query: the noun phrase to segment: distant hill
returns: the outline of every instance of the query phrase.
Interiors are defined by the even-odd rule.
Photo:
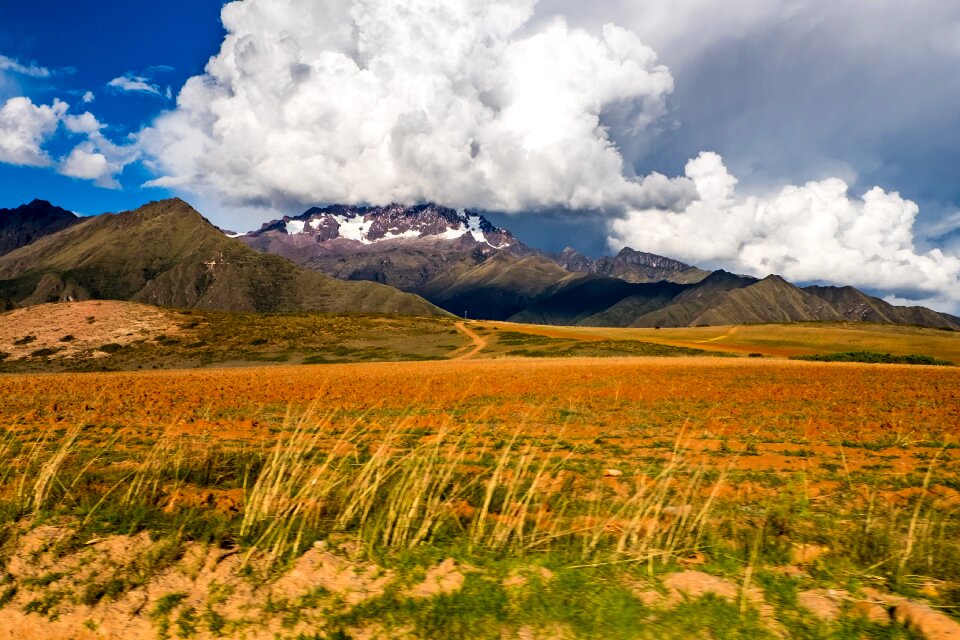
[[[748,286],[757,281],[755,278],[735,275],[719,269],[695,285],[685,285],[672,289],[676,294],[669,298],[660,290],[648,289],[643,293],[620,301],[604,312],[587,320],[584,324],[606,326],[667,327],[690,326],[697,323],[698,318],[731,291]]]
[[[648,283],[664,281],[685,284],[698,282],[709,276],[709,272],[666,257],[634,250],[628,247],[623,248],[616,256],[606,256],[596,259],[592,259],[569,247],[554,257],[557,263],[569,271],[616,278],[632,283]]]
[[[837,321],[845,319],[830,303],[787,282],[779,276],[772,275],[747,286],[729,291],[717,300],[705,311],[692,321],[692,324],[722,325],[733,324],[801,322],[820,321]]]
[[[300,268],[282,257],[258,253],[227,237],[182,200],[174,199],[151,203],[133,211],[92,217],[0,257],[0,297],[22,306],[60,300],[104,299],[129,300],[164,306],[237,311],[280,311],[371,312],[434,316],[443,312],[417,296],[371,282],[345,282]]]
[[[803,290],[829,302],[846,320],[882,323],[903,324],[925,326],[936,326],[945,318],[956,325],[960,319],[919,306],[902,307],[893,305],[883,300],[868,295],[852,287],[810,286]]]
[[[585,326],[644,327],[673,327],[826,321],[845,321],[906,324],[935,328],[960,330],[960,324],[955,317],[918,307],[895,307],[847,286],[839,295],[836,288],[809,287],[802,289],[775,275],[759,280],[718,270],[696,284],[661,283],[614,287],[598,281],[598,289],[607,293],[606,297],[594,298],[610,303],[608,307],[585,317],[581,313],[581,308],[590,308],[589,281],[582,282],[583,292],[578,293],[576,285],[551,295],[512,317],[512,321],[545,324],[577,324]],[[868,313],[862,312],[866,307],[884,312]]]
[[[30,203],[11,209],[0,209],[0,255],[6,254],[14,250],[27,245],[42,237],[55,233],[82,221],[77,215],[43,200],[35,200]]]

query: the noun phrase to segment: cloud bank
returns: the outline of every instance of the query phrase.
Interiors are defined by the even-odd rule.
[[[691,195],[687,185],[658,176],[636,179],[601,123],[606,113],[616,111],[621,122],[639,133],[660,117],[674,84],[670,72],[633,33],[609,23],[594,33],[576,29],[558,17],[533,30],[529,26],[536,0],[323,0],[247,0],[226,5],[221,16],[228,35],[203,76],[190,79],[179,94],[177,107],[141,135],[142,146],[161,176],[151,184],[213,194],[229,202],[287,208],[325,202],[372,203],[438,201],[452,205],[514,211],[560,206],[575,209],[669,204]]]
[[[960,258],[937,249],[918,252],[913,232],[919,206],[897,194],[875,186],[859,198],[850,197],[848,184],[837,178],[809,182],[802,186],[787,186],[767,197],[741,196],[736,193],[737,179],[729,173],[720,156],[706,151],[686,164],[685,175],[694,185],[699,197],[687,206],[674,210],[633,210],[610,223],[611,245],[616,248],[628,245],[702,264],[717,264],[756,275],[778,273],[791,280],[803,282],[835,282],[900,293],[903,297],[929,299],[960,301]]]
[[[64,176],[92,181],[100,187],[117,189],[121,186],[116,178],[123,168],[140,157],[136,145],[115,145],[102,134],[103,126],[90,111],[75,115],[68,113],[70,105],[58,99],[47,105],[36,105],[27,97],[15,97],[6,101],[0,108],[0,163],[22,166],[44,167],[53,166]],[[55,135],[62,125],[69,136],[80,136],[83,140],[64,158],[55,161],[44,147]]]

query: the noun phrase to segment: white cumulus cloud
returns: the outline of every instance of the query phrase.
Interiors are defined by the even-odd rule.
[[[42,145],[56,132],[60,121],[68,109],[68,104],[56,99],[51,105],[36,105],[27,97],[15,97],[8,100],[0,109],[0,162],[17,165],[34,166],[46,166],[51,164],[51,160]]]
[[[219,54],[210,60],[204,75],[190,79],[179,93],[177,106],[140,135],[143,147],[159,177],[152,185],[173,186],[234,203],[286,207],[324,202],[377,203],[434,200],[449,204],[512,211],[543,207],[600,208],[667,203],[690,197],[688,184],[659,177],[635,179],[601,121],[608,111],[616,111],[624,126],[639,132],[660,116],[674,84],[671,73],[633,33],[611,24],[590,32],[572,27],[559,17],[533,27],[530,22],[537,0],[246,0],[225,5],[221,16],[227,33]]]
[[[104,126],[92,113],[68,114],[69,104],[56,98],[51,105],[35,105],[28,97],[16,97],[8,100],[0,109],[0,163],[25,166],[54,167],[59,173],[70,177],[94,181],[97,185],[106,188],[121,188],[116,176],[129,164],[139,158],[139,151],[135,144],[116,145],[103,135]],[[65,158],[53,159],[44,146],[57,132],[62,122],[67,135],[82,139]]]
[[[73,149],[69,155],[63,161],[61,167],[61,173],[66,176],[90,180],[101,180],[105,175],[110,176],[110,169],[106,158],[103,154],[96,152],[90,143],[83,143]]]
[[[103,126],[91,112],[85,112],[79,115],[68,115],[63,118],[65,125],[70,132],[75,133],[84,133],[89,134],[99,131]]]
[[[61,174],[75,178],[93,181],[97,186],[110,189],[120,189],[121,185],[117,178],[126,166],[139,159],[140,153],[135,144],[118,145],[113,143],[100,132],[101,127],[91,115],[93,122],[87,122],[88,131],[80,129],[86,134],[86,140],[77,145],[60,163],[59,170]],[[95,130],[91,127],[93,123],[98,124]]]
[[[720,264],[756,275],[777,273],[797,282],[837,282],[862,287],[903,293],[911,298],[947,298],[960,301],[960,258],[937,249],[918,251],[915,245],[914,225],[919,209],[915,203],[875,186],[859,198],[849,196],[847,183],[836,178],[787,187],[767,197],[741,196],[736,193],[737,179],[728,172],[720,156],[706,151],[686,165],[685,176],[692,181],[700,198],[677,210],[652,209],[631,211],[624,217],[610,221],[612,247],[628,246],[700,263]]]

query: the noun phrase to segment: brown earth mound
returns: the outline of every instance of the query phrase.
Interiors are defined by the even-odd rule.
[[[6,353],[8,359],[24,358],[40,352],[65,357],[112,344],[125,345],[138,340],[151,339],[161,335],[172,335],[178,332],[175,313],[144,304],[110,301],[84,301],[68,303],[55,303],[19,309],[0,315],[0,352]]]

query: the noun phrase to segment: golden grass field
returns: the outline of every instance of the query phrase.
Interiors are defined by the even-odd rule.
[[[584,340],[637,340],[666,345],[740,354],[757,353],[773,357],[784,357],[850,351],[871,351],[888,352],[900,355],[922,353],[955,362],[960,362],[960,337],[953,332],[917,327],[854,323],[804,323],[773,325],[718,326],[689,328],[627,329],[517,325],[510,323],[487,323],[486,326],[561,339]]]
[[[956,638],[960,584],[960,368],[803,362],[785,356],[864,349],[960,360],[955,334],[909,328],[800,325],[665,330],[606,330],[445,321],[407,326],[374,319],[300,319],[293,334],[348,341],[359,354],[364,328],[385,326],[392,353],[407,353],[418,335],[428,334],[445,360],[251,366],[80,373],[10,373],[0,376],[0,561],[0,638],[946,638]],[[161,333],[200,331],[175,314]],[[295,339],[277,351],[296,360]]]

